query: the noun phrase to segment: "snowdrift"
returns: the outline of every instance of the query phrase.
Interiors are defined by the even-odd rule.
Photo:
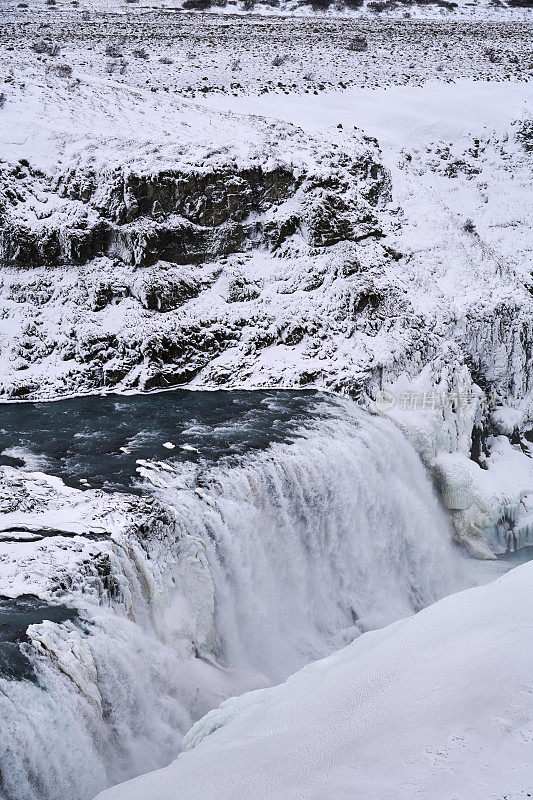
[[[273,800],[304,797],[325,800],[430,797],[434,800],[483,800],[504,796],[510,800],[525,797],[532,788],[533,685],[530,643],[533,626],[533,563],[527,563],[487,586],[454,594],[410,618],[365,635],[332,656],[308,666],[278,687],[257,691],[229,700],[198,722],[185,738],[186,751],[170,766],[99,794],[98,800],[194,799],[199,798]]]

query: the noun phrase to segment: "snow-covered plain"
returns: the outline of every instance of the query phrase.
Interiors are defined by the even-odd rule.
[[[100,794],[98,800],[144,800],[155,797],[167,800],[215,798],[219,800],[277,800],[281,797],[338,800],[361,796],[370,800],[426,798],[433,800],[521,800],[533,794],[533,699],[531,638],[533,631],[533,564],[525,564],[489,585],[453,595],[408,619],[363,636],[344,649],[301,670],[282,685],[229,700],[194,726],[185,739],[186,750],[171,766]]]
[[[175,18],[200,16],[204,18],[210,14],[216,18],[228,16],[232,22],[241,17],[253,16],[312,19],[325,23],[339,19],[355,19],[443,19],[453,22],[455,18],[475,19],[481,13],[485,20],[505,20],[528,15],[531,7],[530,0],[446,0],[152,0],[149,5],[141,0],[55,0],[51,3],[46,0],[31,0],[27,3],[22,3],[18,0],[4,0],[4,7],[6,11],[22,13],[27,8],[41,12],[49,12],[52,5],[55,16],[71,12],[81,13],[90,11],[132,17],[157,10],[171,19]]]

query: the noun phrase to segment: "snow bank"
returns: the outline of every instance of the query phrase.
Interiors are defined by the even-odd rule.
[[[530,643],[533,624],[533,564],[526,564],[487,586],[452,595],[416,615],[376,632],[368,633],[335,655],[306,667],[279,687],[254,692],[227,701],[196,724],[186,737],[186,751],[169,767],[101,793],[98,800],[144,800],[154,797],[164,800],[214,797],[218,800],[300,798],[335,800],[357,796],[370,800],[393,797],[397,800],[431,796],[432,800],[486,800],[504,796],[510,800],[518,800],[531,788],[533,720]]]

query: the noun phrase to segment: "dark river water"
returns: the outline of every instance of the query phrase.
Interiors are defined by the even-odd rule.
[[[82,488],[86,486],[111,490],[131,490],[135,479],[136,463],[139,459],[174,461],[204,460],[212,462],[290,439],[306,420],[320,417],[334,400],[317,392],[287,391],[226,391],[200,392],[178,390],[158,394],[127,396],[92,396],[46,403],[0,404],[0,463],[38,470],[61,477],[66,484]]]
[[[32,663],[19,645],[26,640],[26,632],[29,625],[41,623],[46,619],[59,623],[69,620],[73,621],[77,620],[77,613],[75,609],[60,605],[51,605],[32,595],[23,595],[13,599],[0,597],[0,676],[17,679],[34,679],[35,675]]]

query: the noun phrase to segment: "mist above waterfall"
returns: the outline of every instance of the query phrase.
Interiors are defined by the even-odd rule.
[[[216,626],[221,657],[225,663],[250,667],[264,672],[270,680],[280,680],[305,663],[345,644],[362,632],[418,610],[453,589],[459,558],[452,545],[448,522],[430,482],[413,449],[392,424],[361,411],[350,401],[323,399],[328,416],[302,423],[288,441],[275,443],[266,450],[239,458],[223,458],[215,465],[198,465],[193,469],[174,466],[175,472],[145,465],[141,471],[150,479],[157,471],[158,495],[175,509],[182,525],[205,542],[216,591]]]

